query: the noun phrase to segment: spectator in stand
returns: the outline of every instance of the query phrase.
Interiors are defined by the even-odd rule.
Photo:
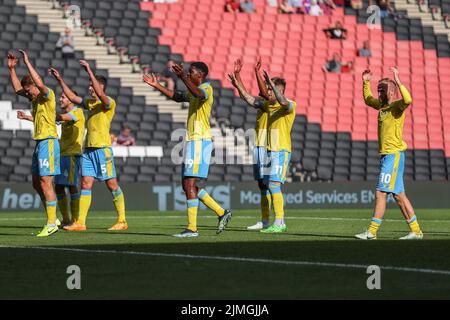
[[[363,8],[363,1],[361,0],[350,0],[350,7],[355,10],[359,10]]]
[[[380,8],[380,16],[381,18],[385,18],[389,16],[389,14],[394,12],[394,10],[390,2],[390,0],[375,0],[375,4]],[[369,0],[369,6],[373,5],[374,0]]]
[[[254,4],[251,0],[241,0],[240,5],[241,11],[245,13],[252,13],[256,12],[256,10]]]
[[[75,52],[74,45],[74,41],[73,37],[71,33],[71,29],[67,27],[66,26],[64,33],[64,35],[61,35],[57,42],[56,47],[61,50],[63,59],[73,58],[75,57],[74,50]]]
[[[300,14],[304,14],[305,12],[305,10],[303,6],[303,0],[288,0],[288,4],[294,9],[294,12]]]
[[[115,146],[117,146],[117,137],[114,133],[110,133],[111,140],[113,148]]]
[[[239,12],[240,10],[240,1],[238,0],[226,0],[225,5],[225,12]]]
[[[123,146],[130,146],[135,145],[135,140],[133,136],[131,135],[131,131],[130,127],[126,126],[123,126],[120,134],[117,138],[117,144]]]
[[[309,11],[309,15],[314,16],[320,16],[324,15],[322,8],[319,6],[317,0],[311,0],[310,2]]]
[[[175,63],[172,59],[169,59],[166,65],[166,67],[160,75],[160,80],[166,84],[167,89],[174,91],[176,86],[177,77],[173,71],[172,67],[176,64]]]
[[[343,27],[341,22],[339,21],[337,21],[334,27],[331,27],[323,30],[330,39],[346,39],[347,35],[347,30],[344,28]]]
[[[336,6],[333,0],[319,0],[319,5],[325,15],[332,15],[334,9],[336,9]]]
[[[284,14],[291,14],[295,13],[296,10],[290,5],[288,0],[282,0],[278,8],[278,12]]]
[[[336,73],[340,73],[341,71],[341,61],[340,56],[338,53],[334,53],[332,59],[327,61],[323,67],[323,69],[325,72]]]
[[[371,57],[372,55],[370,47],[370,43],[369,40],[367,40],[363,42],[363,47],[358,50],[358,56],[363,57]]]
[[[353,70],[353,62],[351,61],[346,63],[342,63],[340,55],[338,53],[334,53],[332,59],[327,61],[323,67],[324,72],[335,73],[349,72]]]
[[[350,61],[346,63],[342,63],[341,66],[341,73],[352,73],[353,71],[354,62],[352,61]]]

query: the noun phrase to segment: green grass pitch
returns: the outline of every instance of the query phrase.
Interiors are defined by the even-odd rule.
[[[130,228],[123,232],[110,232],[106,230],[115,220],[114,212],[92,212],[88,219],[88,231],[81,233],[59,232],[48,238],[35,238],[30,235],[38,231],[44,222],[42,213],[0,213],[0,298],[53,299],[111,298],[126,299],[309,299],[338,298],[342,299],[425,298],[450,298],[450,210],[416,210],[426,239],[419,241],[401,241],[396,239],[406,234],[408,229],[398,210],[389,210],[376,241],[364,241],[353,239],[353,234],[364,231],[372,213],[368,210],[292,210],[286,212],[288,232],[284,234],[262,234],[244,229],[258,220],[258,211],[233,211],[233,218],[226,231],[218,237],[215,233],[217,220],[211,212],[201,211],[199,217],[200,238],[178,239],[170,236],[184,228],[186,220],[183,212],[128,212],[128,220]],[[69,265],[78,265],[81,269],[81,290],[68,290],[66,284],[68,276],[66,272]],[[367,265],[378,265],[381,269],[381,290],[368,290],[366,283],[369,276],[366,269]]]

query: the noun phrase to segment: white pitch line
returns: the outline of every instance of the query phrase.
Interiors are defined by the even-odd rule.
[[[261,258],[235,257],[229,256],[216,256],[196,255],[169,253],[165,253],[130,251],[106,250],[95,250],[91,249],[69,248],[48,247],[30,246],[12,246],[0,245],[0,248],[11,249],[39,250],[48,251],[62,251],[87,253],[110,254],[116,254],[142,256],[177,258],[204,260],[208,260],[229,261],[238,262],[261,263],[281,265],[302,266],[307,266],[328,267],[339,268],[362,269],[366,270],[370,265],[321,262],[303,261],[281,260],[277,260]],[[388,266],[379,266],[381,270],[386,270],[404,272],[435,274],[450,276],[450,270],[443,270],[423,268],[402,267]]]
[[[343,221],[370,221],[370,217],[368,218],[349,218],[327,217],[311,217],[307,216],[305,217],[285,217],[286,220],[320,220]],[[130,215],[132,216],[127,216],[127,220],[132,219],[158,219],[162,218],[167,219],[172,219],[185,218],[185,216],[170,216],[158,215],[138,216],[134,216]],[[10,217],[8,218],[0,218],[0,221],[28,221],[42,220],[45,218],[31,217],[28,218],[24,217]],[[450,219],[448,220],[431,220],[423,219],[422,222],[443,223],[450,223]],[[258,217],[252,216],[238,216],[234,215],[232,219],[258,219]],[[111,219],[114,217],[97,217],[93,216],[88,218],[91,220],[96,220]],[[403,222],[406,220],[400,219],[384,219],[384,221],[393,222]],[[217,217],[213,215],[209,216],[200,216],[201,219],[217,219]]]

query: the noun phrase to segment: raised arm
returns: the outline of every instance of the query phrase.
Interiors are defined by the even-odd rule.
[[[255,97],[248,93],[242,85],[242,84],[238,82],[234,74],[228,74],[230,82],[231,82],[234,87],[238,90],[240,97],[250,105],[256,108],[262,108],[265,101],[260,98],[256,97]]]
[[[34,83],[39,90],[41,94],[48,95],[49,91],[50,90],[46,87],[41,78],[34,68],[29,60],[28,54],[23,50],[19,50],[23,57],[24,64],[25,64]]]
[[[274,84],[269,75],[265,70],[263,73],[264,74],[264,78],[266,82],[271,88],[274,93],[276,98],[278,102],[282,107],[288,111],[291,111],[292,105],[292,103],[286,99],[286,98],[279,88]]]
[[[270,100],[268,89],[266,84],[264,80],[260,70],[261,68],[261,57],[258,57],[257,61],[254,67],[255,71],[255,75],[257,80],[258,86],[260,92],[259,92],[262,97],[267,100]]]
[[[363,81],[363,92],[364,100],[366,105],[375,109],[378,110],[381,108],[381,104],[378,99],[375,99],[372,94],[371,89],[370,81],[371,79],[371,74],[370,70],[365,70],[362,75]]]
[[[400,79],[399,77],[399,73],[397,67],[391,67],[390,69],[394,76],[394,79],[396,83],[399,88],[402,98],[401,100],[396,101],[401,109],[406,109],[412,102],[412,98],[409,92],[406,87],[402,84]]]
[[[155,74],[151,73],[152,74],[145,74],[143,77],[143,81],[149,85],[162,93],[167,97],[177,102],[187,102],[189,101],[185,93],[184,93],[180,91],[173,91],[168,89],[159,83],[156,78]]]
[[[83,99],[75,94],[66,83],[65,83],[60,74],[55,68],[49,68],[48,70],[51,75],[55,77],[55,78],[59,83],[64,93],[69,100],[73,103],[79,105],[81,104]]]
[[[110,102],[108,97],[106,95],[100,84],[96,78],[95,75],[90,67],[89,63],[85,60],[80,60],[80,65],[83,66],[89,77],[92,84],[93,90],[94,88],[95,93],[100,100],[104,106],[109,106]]]
[[[13,53],[9,52],[7,57],[8,59],[8,66],[11,82],[14,90],[16,94],[26,97],[28,97],[27,96],[21,85],[20,81],[17,76],[15,69],[16,64],[17,66],[18,60],[17,58]]]
[[[182,64],[175,64],[172,68],[174,72],[183,82],[186,86],[187,88],[194,97],[199,98],[203,100],[206,99],[205,94],[202,90],[197,87],[190,79],[190,78],[185,72]]]

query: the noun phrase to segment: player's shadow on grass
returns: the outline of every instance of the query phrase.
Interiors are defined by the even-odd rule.
[[[354,237],[352,236],[348,236],[332,234],[324,234],[302,233],[295,233],[285,232],[278,234],[274,234],[274,236],[302,236],[309,237],[330,238],[352,239],[354,239]],[[252,234],[261,234],[261,236],[270,236],[270,234],[263,234],[258,231],[247,230],[245,227],[227,227],[224,233],[229,232],[242,232]],[[211,230],[213,231],[218,229],[210,226],[199,226],[199,229],[204,230]]]
[[[8,229],[14,228],[19,229],[38,229],[43,227],[41,226],[42,227],[36,226],[24,226],[22,225],[18,226],[4,225],[0,225],[0,230],[1,228]]]

